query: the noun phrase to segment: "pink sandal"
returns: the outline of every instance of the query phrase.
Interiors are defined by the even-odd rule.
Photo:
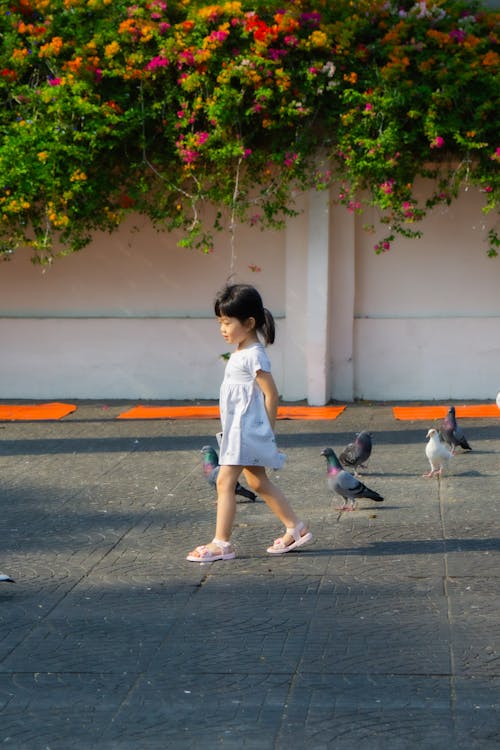
[[[307,528],[303,522],[299,522],[295,528],[286,528],[286,533],[293,537],[294,541],[286,545],[283,537],[276,539],[272,547],[267,548],[267,552],[271,554],[283,554],[299,548],[309,543],[313,540],[313,536],[310,531],[306,531],[306,533],[301,536],[301,531],[303,531]]]
[[[201,545],[196,548],[193,553],[190,554],[185,558],[189,561],[198,562],[200,563],[234,559],[236,555],[235,551],[231,549],[231,543],[226,541],[220,540],[214,538],[211,543],[219,547],[221,553],[215,553],[210,550],[207,545]]]

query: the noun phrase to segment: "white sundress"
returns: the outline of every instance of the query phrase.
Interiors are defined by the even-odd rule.
[[[275,436],[266,411],[263,393],[255,379],[258,370],[271,372],[270,361],[261,342],[232,353],[226,366],[224,377],[220,390],[220,408],[222,427],[219,462],[222,465],[261,466],[278,469],[283,466],[286,456],[277,449]]]

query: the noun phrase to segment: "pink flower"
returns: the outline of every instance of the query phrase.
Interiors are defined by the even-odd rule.
[[[168,59],[162,56],[154,56],[151,60],[146,66],[147,70],[153,71],[159,68],[164,67],[168,65]]]
[[[215,30],[210,34],[209,39],[216,41],[222,42],[229,36],[229,32],[226,30]]]
[[[287,153],[285,156],[284,162],[285,166],[289,167],[293,165],[298,158],[298,154],[296,153]]]
[[[373,105],[369,102],[365,104],[365,111],[371,111],[373,109]]]
[[[189,149],[182,149],[181,152],[181,157],[184,162],[188,164],[195,162],[199,155],[199,153],[193,150]]]
[[[408,201],[404,201],[402,205],[402,207],[405,218],[410,219],[414,218],[414,213],[412,204]]]
[[[384,252],[390,250],[390,242],[386,241],[381,242],[377,243],[374,245],[374,249],[377,253]]]
[[[436,136],[430,144],[431,148],[441,148],[443,147],[445,143],[444,138],[440,136]]]
[[[61,78],[57,78],[56,77],[48,79],[48,84],[52,86],[57,86],[61,84]]]
[[[361,208],[361,203],[362,202],[358,201],[350,200],[348,206],[348,212],[353,213],[357,210]]]
[[[500,161],[500,147],[497,147],[495,151],[491,157],[491,159],[496,161]]]
[[[393,191],[394,180],[388,180],[386,181],[380,185],[380,190],[387,195],[391,194]]]
[[[466,33],[464,30],[460,29],[455,29],[450,32],[449,33],[449,37],[459,43],[463,42],[464,41],[466,37]]]

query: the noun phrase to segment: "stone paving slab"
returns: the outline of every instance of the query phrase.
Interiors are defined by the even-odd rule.
[[[334,421],[279,421],[276,432],[289,460],[276,479],[315,533],[315,542],[300,553],[271,558],[264,550],[282,530],[263,502],[239,503],[233,539],[239,555],[233,562],[197,565],[184,560],[188,550],[212,537],[216,495],[202,476],[200,448],[215,441],[217,421],[115,420],[124,406],[90,403],[59,422],[0,424],[0,569],[11,574],[17,583],[0,585],[0,745],[17,750],[155,750],[214,747],[274,750],[298,746],[314,750],[489,750],[500,745],[500,644],[499,565],[500,419],[468,419],[465,427],[474,451],[455,456],[445,477],[426,481],[425,435],[431,424],[395,421],[389,404],[352,404]],[[374,450],[363,480],[386,497],[384,504],[361,500],[355,513],[340,513],[326,485],[326,465],[319,451],[329,445],[339,450],[363,427],[373,432]]]

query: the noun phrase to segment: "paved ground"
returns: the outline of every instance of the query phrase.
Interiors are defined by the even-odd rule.
[[[282,529],[263,503],[239,504],[234,539],[239,555],[236,561],[201,565],[184,561],[186,552],[213,536],[214,495],[201,474],[200,447],[214,440],[218,422],[116,421],[119,406],[86,405],[59,423],[0,423],[0,569],[16,578],[16,584],[0,584],[0,746],[17,750],[117,749],[128,750],[212,748],[268,750],[303,748],[309,750],[489,750],[500,746],[500,646],[499,559],[500,419],[461,421],[474,452],[456,456],[449,474],[442,480],[426,480],[425,435],[430,423],[394,421],[389,405],[352,405],[335,422],[279,421],[279,443],[290,457],[278,480],[315,533],[316,543],[302,552],[272,559],[264,550]],[[372,430],[375,446],[365,482],[386,496],[383,505],[363,500],[357,513],[339,514],[326,486],[322,447],[342,448],[362,427]]]

